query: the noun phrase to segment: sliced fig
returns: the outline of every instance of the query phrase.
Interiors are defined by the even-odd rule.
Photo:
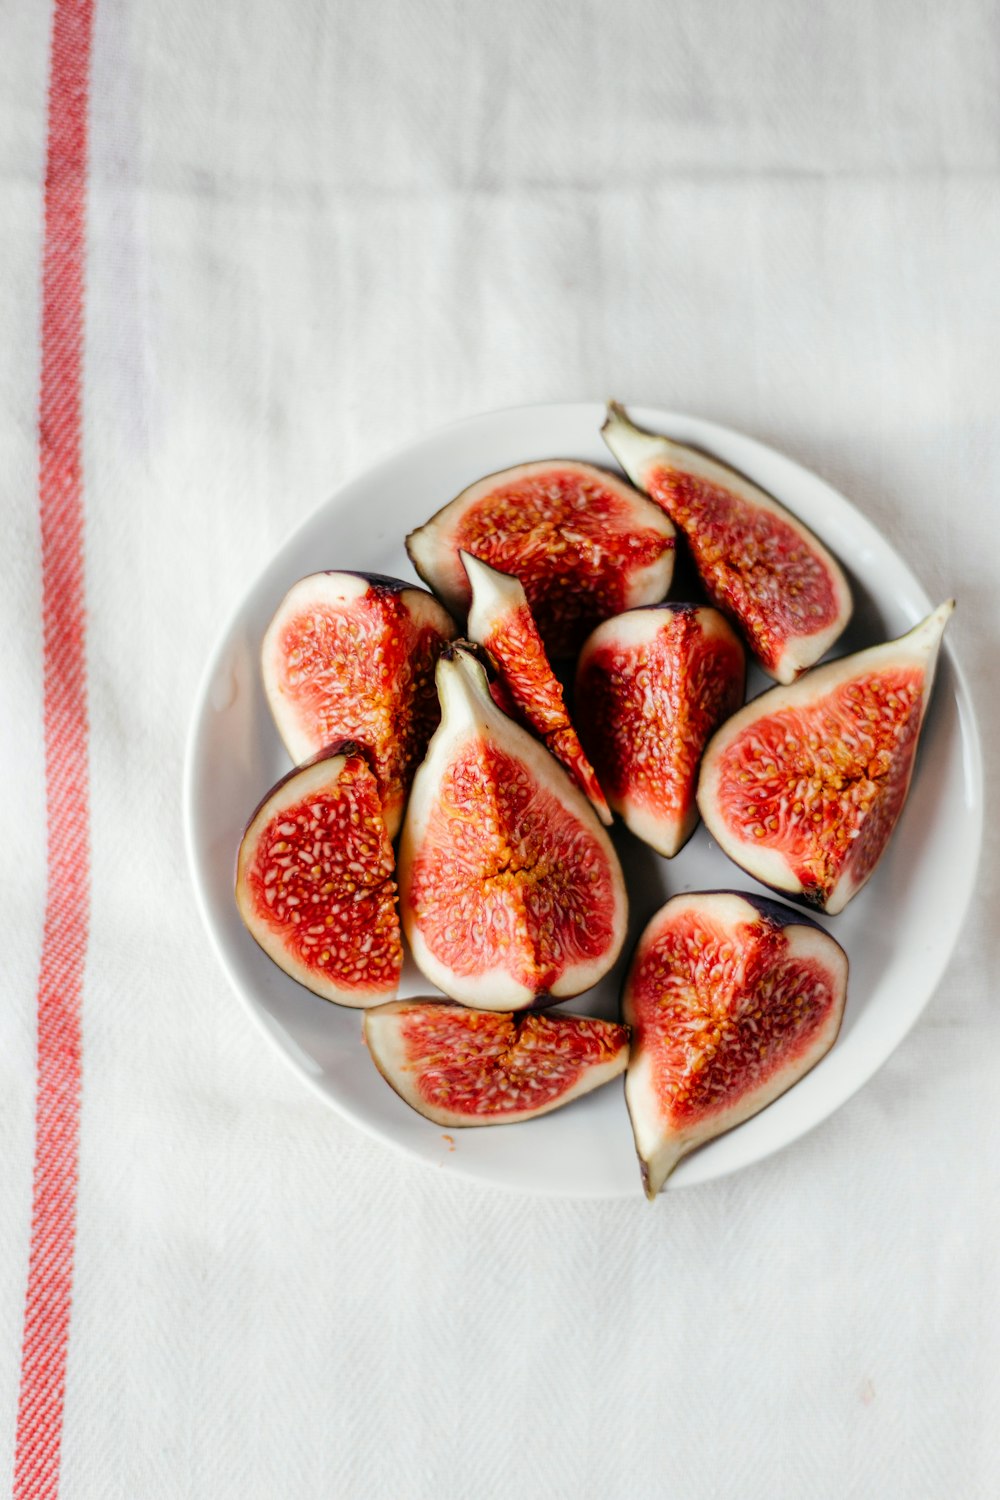
[[[745,690],[745,655],[742,645],[723,616],[712,608],[668,603],[629,611],[598,626],[584,645],[578,665],[574,706],[585,744],[610,803],[636,835],[666,857],[674,856],[688,839],[699,821],[695,795],[698,765],[706,743],[718,726],[742,704]]]
[[[702,763],[697,798],[705,824],[724,852],[740,867],[765,884],[831,914],[839,912],[872,875],[905,803],[943,631],[955,605],[949,600],[905,636],[820,666],[792,685],[773,688],[753,700],[722,727],[709,744]]]
[[[623,1026],[601,1019],[560,1014],[527,1014],[475,1010],[445,1002],[426,1000],[399,1000],[366,1012],[364,1035],[374,1062],[389,1084],[410,1106],[435,1123],[450,1127],[510,1124],[548,1113],[597,1088],[624,1072],[628,1057],[628,1033]]]
[[[382,575],[347,572],[321,572],[302,579],[288,592],[267,629],[262,646],[263,682],[273,717],[291,758],[299,764],[339,739],[352,738],[369,750],[377,776],[385,823],[391,839],[399,829],[409,784],[439,717],[432,673],[441,646],[456,634],[454,622],[428,591]]]
[[[239,849],[235,898],[243,921],[258,944],[279,967],[316,994],[345,1006],[364,1007],[382,1003],[396,994],[402,965],[402,947],[396,905],[393,850],[383,821],[375,776],[361,747],[347,742],[335,751],[287,774],[267,795],[249,823]]]
[[[489,476],[468,487],[405,541],[416,570],[457,616],[469,607],[470,586],[459,556],[460,549],[521,580],[548,654],[556,658],[575,654],[584,637],[599,621],[632,606],[658,601],[667,593],[673,570],[675,531],[667,516],[634,488],[600,468],[568,459],[526,463]]]
[[[552,670],[521,582],[463,551],[459,553],[473,593],[468,618],[468,636],[487,650],[499,675],[490,685],[495,702],[536,733],[591,803],[603,823],[610,826],[612,813],[566,709],[562,687]]]
[[[778,903],[742,893],[720,891],[676,895],[661,908],[643,932],[632,959],[623,996],[623,1018],[632,1030],[632,1046],[626,1082],[626,1096],[647,1196],[654,1198],[682,1156],[758,1112],[799,1080],[831,1048],[839,1030],[846,998],[848,961],[843,949],[818,924]]]
[[[634,482],[657,502],[684,534],[710,600],[736,620],[761,667],[779,682],[789,683],[818,660],[842,633],[851,615],[852,601],[848,584],[836,560],[808,528],[773,498],[733,469],[695,449],[636,427],[619,404],[610,402],[602,433],[610,449]]]
[[[459,643],[447,648],[436,669],[442,719],[414,781],[399,850],[400,907],[404,931],[421,972],[453,999],[488,1010],[521,1010],[539,1002],[577,995],[594,984],[612,967],[625,938],[626,893],[616,852],[587,801],[543,747],[498,709],[490,694],[485,671],[469,647]]]

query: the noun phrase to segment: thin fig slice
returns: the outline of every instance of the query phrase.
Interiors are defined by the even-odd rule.
[[[694,562],[711,601],[736,620],[762,669],[781,683],[790,683],[824,654],[845,629],[852,611],[851,593],[842,569],[816,536],[781,504],[735,470],[697,450],[636,427],[619,404],[612,402],[601,434],[631,479],[663,508],[686,537]]]
[[[301,763],[338,740],[353,738],[370,752],[378,780],[384,820],[391,839],[399,830],[409,784],[439,717],[432,673],[439,650],[456,633],[454,623],[435,598],[423,589],[380,575],[349,572],[320,572],[301,579],[286,595],[266,631],[262,648],[262,672],[266,694],[277,728],[293,761]]]
[[[760,695],[724,724],[706,748],[696,797],[706,826],[724,852],[745,871],[763,883],[831,914],[840,912],[874,872],[906,800],[943,632],[955,604],[949,600],[903,637],[820,666],[792,685],[773,688]]]
[[[485,670],[468,646],[458,643],[446,649],[436,670],[442,717],[415,778],[402,834],[399,862],[400,908],[405,934],[420,970],[451,998],[485,1010],[517,1010],[575,995],[595,984],[614,965],[625,936],[627,905],[622,871],[611,842],[589,804],[546,750],[498,708],[490,694]]]
[[[471,590],[459,555],[460,549],[521,580],[549,658],[572,656],[588,632],[601,620],[634,605],[656,602],[667,593],[673,572],[675,532],[668,518],[642,494],[605,470],[577,461],[555,459],[519,465],[476,481],[406,539],[407,550],[418,573],[457,616],[468,608]]]
[[[591,803],[604,825],[611,825],[612,814],[597,777],[567,713],[562,687],[552,670],[521,581],[462,551],[460,555],[473,593],[468,618],[468,637],[488,651],[499,675],[490,685],[494,700],[538,736]]]
[[[743,893],[719,891],[677,895],[667,902],[646,926],[633,955],[623,994],[623,1018],[632,1030],[632,1046],[626,1082],[626,1096],[647,1197],[653,1200],[683,1155],[759,1112],[808,1072],[833,1045],[840,1027],[847,991],[848,958],[841,947],[815,922],[778,903]]]
[[[449,1127],[487,1126],[516,1123],[548,1113],[599,1087],[625,1072],[628,1056],[628,1033],[623,1026],[601,1019],[559,1014],[482,1011],[440,1001],[411,999],[392,1002],[366,1012],[363,1031],[370,1054],[385,1079],[407,1104],[435,1123]]]
[[[268,793],[253,816],[242,839],[237,862],[236,901],[242,919],[257,943],[280,968],[319,996],[346,1006],[365,1007],[383,1003],[397,992],[403,957],[395,893],[393,852],[382,817],[376,779],[362,748],[349,742],[287,775]]]
[[[667,603],[633,610],[603,623],[589,637],[582,650],[577,670],[575,708],[583,739],[611,805],[634,834],[667,858],[674,856],[687,841],[699,821],[695,795],[698,765],[706,743],[720,724],[742,704],[745,690],[745,655],[743,646],[723,616],[713,608]]]

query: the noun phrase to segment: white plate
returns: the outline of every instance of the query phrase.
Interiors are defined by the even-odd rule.
[[[243,928],[233,901],[234,856],[246,821],[264,793],[289,767],[263,697],[258,668],[261,636],[280,599],[296,579],[317,569],[357,569],[412,578],[403,537],[477,477],[520,462],[557,456],[611,464],[599,434],[604,408],[582,403],[508,410],[473,418],[424,439],[345,486],[295,533],[247,592],[211,656],[197,701],[187,753],[184,799],[189,858],[201,911],[221,964],[245,1006],[300,1075],[345,1117],[382,1139],[444,1170],[521,1191],[592,1197],[636,1196],[642,1191],[620,1082],[546,1117],[510,1127],[445,1132],[408,1109],[373,1068],[362,1043],[360,1015],[313,997],[269,961]],[[868,886],[842,915],[823,922],[850,954],[850,990],[841,1035],[834,1049],[803,1081],[757,1116],[683,1161],[670,1181],[670,1189],[706,1181],[759,1160],[824,1120],[872,1076],[908,1031],[935,989],[957,939],[972,891],[981,841],[983,799],[980,748],[968,691],[954,654],[945,644],[908,803],[885,858]],[[847,501],[814,475],[759,443],[703,420],[634,407],[636,421],[711,452],[751,477],[808,523],[850,569],[856,600],[855,618],[834,655],[904,633],[935,606],[888,543]],[[757,889],[699,830],[678,857],[667,863],[624,833],[616,834],[632,897],[631,939],[670,893],[721,887]],[[569,1008],[597,1014],[615,1015],[624,959],[604,983]],[[400,994],[434,993],[409,962]]]

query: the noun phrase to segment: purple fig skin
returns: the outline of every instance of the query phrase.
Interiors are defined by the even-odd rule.
[[[335,576],[341,574],[357,577],[367,582],[373,590],[377,592],[397,595],[417,587],[412,583],[387,575],[352,569],[328,569],[323,571],[329,576]]]
[[[756,909],[761,916],[780,929],[797,925],[810,927],[823,932],[832,941],[836,942],[825,927],[808,914],[768,897],[728,888],[722,888],[716,891],[701,894],[725,894],[738,896]],[[837,946],[844,953],[842,946],[838,941]]]

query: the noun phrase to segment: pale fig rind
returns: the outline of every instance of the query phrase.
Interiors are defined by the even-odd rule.
[[[609,827],[612,821],[611,810],[566,709],[563,690],[550,665],[522,584],[512,575],[501,572],[464,551],[459,552],[472,592],[467,628],[470,639],[487,650],[498,672],[500,692],[495,681],[491,686],[492,695],[506,713],[511,710],[520,723],[537,734],[593,806],[602,823]]]
[[[632,606],[658,601],[668,592],[673,572],[676,532],[668,516],[638,490],[607,470],[571,459],[552,459],[522,464],[488,475],[466,488],[405,540],[415,570],[458,618],[468,609],[471,591],[458,551],[464,550],[504,572],[516,575],[524,585],[537,627],[551,658],[574,655],[586,634],[599,621]]]
[[[793,684],[768,689],[725,723],[708,745],[702,763],[697,798],[704,824],[721,849],[748,874],[781,893],[833,915],[840,912],[871,877],[889,841],[908,794],[919,738],[930,697],[943,632],[955,605],[949,600],[904,636],[820,666]]]
[[[310,574],[293,585],[275,612],[262,641],[261,662],[265,693],[275,724],[293,762],[301,763],[346,736],[363,744],[372,757],[390,839],[398,832],[410,781],[437,720],[433,670],[439,648],[456,634],[455,624],[433,595],[419,587],[384,575],[345,571]]]
[[[468,646],[456,642],[441,656],[436,673],[443,717],[413,783],[399,853],[400,910],[404,930],[418,968],[446,994],[465,1005],[492,1010],[518,1010],[576,995],[596,984],[614,964],[624,940],[628,908],[624,880],[616,852],[590,805],[541,744],[511,720],[493,703],[484,668]]]
[[[653,1200],[683,1156],[755,1115],[799,1081],[833,1046],[841,1025],[847,993],[848,958],[838,943],[810,918],[770,900],[743,892],[711,891],[674,896],[657,912],[641,935],[632,958],[623,993],[622,1014],[633,1035],[625,1090],[646,1196]]]
[[[723,462],[699,450],[637,427],[618,403],[611,402],[602,432],[605,442],[634,483],[664,508],[687,538],[694,562],[712,602],[736,620],[761,668],[780,683],[790,683],[822,657],[844,631],[854,607],[848,582],[836,559],[810,529],[775,498]]]
[[[576,669],[575,710],[581,733],[611,807],[635,835],[666,858],[676,856],[699,823],[695,792],[700,755],[715,728],[744,702],[746,672],[744,647],[723,615],[713,608],[686,604],[658,604],[630,611],[598,626],[585,643]]]
[[[381,815],[375,776],[364,749],[346,741],[286,774],[266,795],[249,821],[238,851],[235,890],[236,904],[246,928],[260,947],[285,973],[322,998],[354,1009],[381,1004],[396,995],[403,959],[396,903],[393,851]]]
[[[440,1000],[410,999],[391,1002],[365,1012],[364,1037],[371,1056],[382,1076],[407,1104],[430,1121],[449,1128],[470,1128],[519,1123],[559,1109],[624,1074],[628,1058],[628,1031],[621,1025],[594,1018],[543,1012],[523,1014],[479,1011]]]

